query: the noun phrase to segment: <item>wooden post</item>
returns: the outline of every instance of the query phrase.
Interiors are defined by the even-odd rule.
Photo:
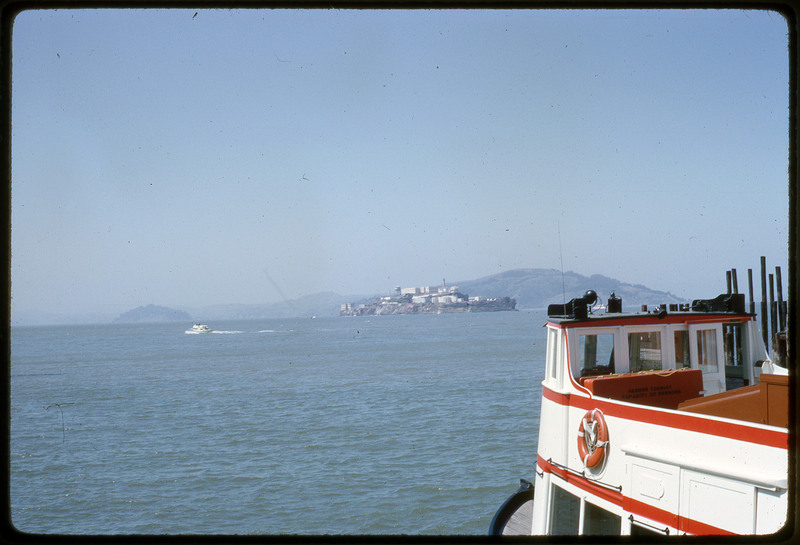
[[[778,305],[779,327],[779,331],[785,331],[786,327],[786,313],[784,309],[784,303],[782,295],[782,285],[781,272],[780,267],[776,267],[776,271],[775,276],[777,284],[777,299]]]
[[[770,314],[771,334],[770,339],[773,350],[775,346],[776,336],[778,332],[777,325],[778,325],[777,308],[774,295],[774,278],[773,274],[769,274],[769,298]]]
[[[738,288],[737,273],[736,269],[732,269],[731,272],[733,288],[733,292],[734,294],[738,294]]]
[[[748,277],[749,299],[749,311],[751,315],[755,314],[755,307],[753,285],[753,280],[752,269],[748,269]]]
[[[784,300],[782,304],[782,312],[784,317],[786,330],[787,328],[788,330],[788,301]]]
[[[768,318],[767,303],[766,274],[766,260],[765,256],[761,256],[761,288],[762,294],[760,319],[761,323],[763,343],[769,352]]]

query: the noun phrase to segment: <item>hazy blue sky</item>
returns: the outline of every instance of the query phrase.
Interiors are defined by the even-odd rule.
[[[738,268],[742,287],[748,266],[758,275],[759,255],[786,271],[788,231],[788,25],[779,14],[766,11],[384,11],[176,10],[70,10],[22,12],[13,26],[12,149],[12,312],[118,313],[143,304],[194,307],[219,303],[265,303],[327,290],[348,294],[384,293],[396,285],[413,286],[472,279],[516,268],[561,268],[559,232],[565,269],[588,275],[598,273],[692,299],[722,292],[725,269]]]

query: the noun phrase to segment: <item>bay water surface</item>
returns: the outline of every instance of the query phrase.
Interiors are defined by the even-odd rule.
[[[123,324],[11,328],[10,500],[12,523],[20,532],[87,534],[485,534],[495,510],[517,488],[520,478],[533,479],[545,345],[544,310],[491,313],[283,319],[211,323],[212,334],[184,334],[191,324]]]

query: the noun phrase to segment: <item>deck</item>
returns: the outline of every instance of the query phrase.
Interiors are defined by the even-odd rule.
[[[503,529],[502,535],[531,535],[532,531],[533,509],[533,501],[528,501],[523,504],[513,513]]]

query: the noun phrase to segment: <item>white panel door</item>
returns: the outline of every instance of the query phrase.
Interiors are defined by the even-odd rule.
[[[725,372],[722,328],[721,324],[700,324],[689,326],[690,341],[689,345],[692,368],[700,368],[703,374],[703,386],[707,396],[725,391]]]
[[[751,485],[718,476],[706,474],[690,470],[682,470],[680,516],[705,525],[742,535],[753,534],[755,529],[755,488]],[[705,530],[700,527],[695,530],[701,533],[715,533],[713,529]]]

